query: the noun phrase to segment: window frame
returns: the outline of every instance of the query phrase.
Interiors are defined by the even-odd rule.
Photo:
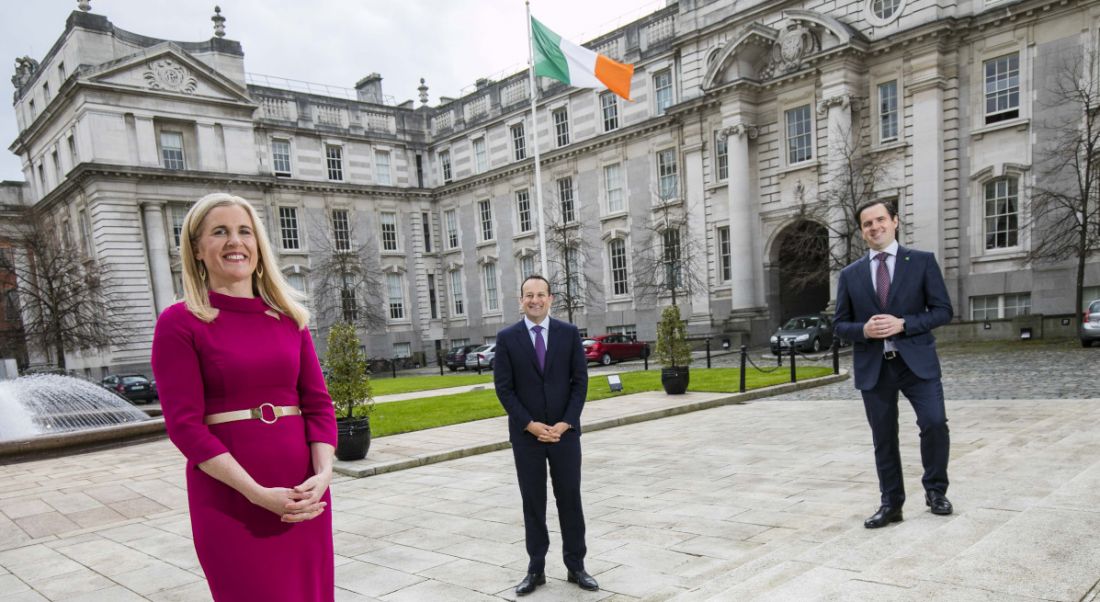
[[[527,159],[525,124],[522,120],[509,126],[510,137],[512,143],[513,157],[515,161],[521,161]]]
[[[981,106],[982,124],[986,126],[1019,118],[1022,114],[1023,87],[1022,82],[1023,78],[1021,52],[1017,49],[1008,52],[987,58],[983,58],[980,65],[981,95]],[[990,113],[990,82],[989,67],[992,63],[995,68],[994,77],[999,73],[996,69],[996,62],[1002,59],[1009,59],[1004,80],[1010,83],[1012,79],[1011,59],[1015,59],[1015,86],[1007,85],[1003,88],[993,89],[993,101],[996,106],[1000,98],[1007,98],[1006,104],[1010,104],[1013,97],[1013,88],[1015,92],[1015,104],[1002,109],[997,109]]]
[[[495,232],[493,215],[491,199],[486,198],[477,201],[478,234],[480,242],[490,242],[495,240]]]
[[[668,109],[675,104],[674,84],[671,67],[668,67],[654,72],[652,78],[654,93],[654,110],[656,115],[662,115],[666,113]],[[667,77],[667,85],[659,84],[657,79]],[[662,105],[662,95],[666,95],[664,107]]]
[[[875,96],[876,100],[875,109],[875,117],[877,126],[875,130],[879,144],[898,142],[901,138],[901,117],[900,110],[901,106],[900,99],[901,87],[899,78],[895,78],[875,83]],[[892,98],[892,107],[887,107],[884,101],[883,87],[893,85]],[[887,136],[886,127],[889,122],[893,129],[892,135]]]
[[[606,91],[599,94],[599,98],[601,121],[604,133],[610,132],[616,130],[620,127],[619,102],[617,95],[610,91]]]
[[[1011,251],[1019,248],[1021,243],[1019,177],[1014,175],[1007,174],[1000,177],[992,178],[982,183],[982,229],[983,251],[992,252]],[[996,209],[1003,200],[1007,206],[1011,203],[1012,211],[998,211],[990,216],[990,203],[994,204]],[[1006,185],[1002,196],[998,187],[1002,183]],[[998,238],[1003,236],[1004,243],[998,243]],[[994,194],[993,198],[989,197],[991,189]],[[992,232],[991,225],[995,228]]]
[[[474,174],[480,174],[489,170],[489,160],[487,148],[486,138],[483,136],[471,139],[471,151],[474,161]]]
[[[332,143],[324,143],[324,148],[326,175],[328,181],[345,182],[343,164],[343,145]]]
[[[458,268],[449,272],[450,296],[450,308],[453,316],[457,317],[466,315],[464,288],[462,268]]]
[[[392,169],[392,161],[391,163],[392,153],[387,149],[380,149],[376,148],[374,151],[374,169],[375,180],[378,185],[385,186],[393,186]],[[384,158],[384,162],[379,160]]]
[[[728,155],[728,136],[722,136],[720,131],[714,131],[715,148],[714,156],[715,166],[715,182],[721,182],[728,181],[729,166]]]
[[[568,145],[570,142],[569,110],[567,106],[561,106],[551,110],[551,120],[554,132],[555,148],[561,148]]]
[[[161,129],[158,134],[158,145],[161,157],[161,166],[165,169],[176,171],[183,171],[187,169],[187,165],[184,134],[182,130]],[[173,136],[178,137],[179,147],[171,147],[166,144],[166,136]],[[169,153],[173,151],[178,151],[178,157],[169,157]]]
[[[605,199],[604,204],[609,215],[621,213],[626,211],[625,197],[623,191],[625,184],[623,180],[623,164],[621,160],[601,166],[603,185],[603,191]],[[609,169],[614,169],[616,187],[611,187],[612,181],[609,175]],[[612,204],[613,195],[617,202],[617,207],[613,209]],[[612,195],[613,191],[618,194]]]
[[[458,220],[456,208],[444,209],[444,221],[446,248],[448,250],[457,249],[461,247],[461,233]]]
[[[481,265],[482,292],[485,300],[485,309],[484,314],[496,314],[500,313],[501,305],[499,293],[500,289],[499,284],[499,272],[497,268],[496,262],[488,261]]]
[[[292,150],[291,141],[289,138],[271,137],[269,146],[272,159],[272,173],[277,177],[292,177],[293,173]],[[276,152],[276,145],[285,144],[286,149],[285,160],[285,170],[279,169],[280,158],[280,154]]]
[[[655,155],[656,165],[658,199],[662,204],[677,201],[680,197],[678,155],[676,148],[667,148],[656,151]],[[670,181],[671,190],[666,190]]]
[[[408,312],[406,310],[406,305],[404,279],[402,272],[388,271],[385,276],[386,280],[387,296],[387,322],[404,322],[409,320]]]
[[[379,211],[379,218],[380,245],[382,253],[387,253],[400,252],[401,248],[399,233],[399,223],[397,211]],[[387,220],[392,218],[392,222]]]
[[[732,281],[732,251],[730,225],[720,226],[716,228],[716,253],[718,260],[718,281],[722,283],[728,283]]]
[[[530,193],[529,189],[526,188],[515,191],[514,195],[516,206],[516,225],[518,234],[526,234],[534,231],[535,222],[532,216]]]
[[[333,238],[333,249],[338,252],[349,252],[352,250],[353,242],[351,238],[351,230],[350,211],[345,208],[334,208],[331,212],[331,218]]]
[[[576,212],[575,197],[573,189],[573,177],[570,175],[556,179],[558,191],[559,206],[561,210],[561,216],[562,224],[570,224],[576,222]]]
[[[300,252],[304,250],[303,238],[301,237],[299,220],[298,215],[298,207],[289,205],[278,205],[277,210],[279,222],[279,231],[280,249],[284,251],[296,252]],[[289,244],[291,241],[293,245]]]
[[[785,163],[789,166],[795,166],[813,162],[815,155],[815,132],[814,113],[810,103],[806,103],[783,109],[783,132],[782,137]],[[805,111],[806,119],[806,131],[795,133],[792,137],[791,132],[792,123],[791,118],[796,111]],[[804,147],[792,148],[792,139],[798,140],[806,137],[806,143]],[[794,155],[795,150],[804,150],[808,155],[800,158]]]
[[[440,169],[440,173],[443,183],[446,184],[453,182],[453,168],[449,149],[441,150],[436,154],[439,161]]]
[[[612,298],[622,298],[630,296],[629,269],[629,263],[627,255],[626,242],[625,238],[614,238],[609,240],[606,246],[608,257],[609,281],[611,285],[610,289]],[[616,252],[616,246],[621,247],[621,253]],[[617,279],[617,273],[621,273],[621,279]]]

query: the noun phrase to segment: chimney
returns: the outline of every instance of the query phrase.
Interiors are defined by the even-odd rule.
[[[383,104],[382,81],[382,76],[377,73],[371,73],[356,83],[355,88],[357,92],[358,100],[378,104]]]

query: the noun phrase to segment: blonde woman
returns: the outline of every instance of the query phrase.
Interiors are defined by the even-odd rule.
[[[183,264],[184,301],[167,308],[158,319],[153,344],[152,361],[169,437],[187,459],[187,488],[195,548],[215,601],[326,601],[334,599],[333,543],[329,488],[336,435],[335,416],[307,325],[309,315],[278,270],[264,227],[251,204],[239,197],[218,192],[201,198],[184,218],[180,252]]]

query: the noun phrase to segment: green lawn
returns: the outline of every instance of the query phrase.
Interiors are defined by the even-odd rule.
[[[483,374],[459,374],[439,376],[422,376],[376,379],[371,380],[373,395],[385,395],[454,387],[472,385],[492,382],[492,375],[490,371]]]
[[[372,436],[377,437],[437,427],[504,415],[504,411],[491,387],[486,390],[388,403],[377,404],[371,420]],[[622,374],[623,392],[611,393],[608,389],[606,377],[598,376],[590,379],[587,400],[593,401],[621,395],[661,389],[659,370],[627,372]],[[689,390],[701,392],[737,392],[739,387],[739,369],[735,368],[692,369]],[[746,375],[746,388],[752,389],[789,382],[789,369],[785,368],[769,373],[763,373],[751,368]],[[812,366],[798,367],[799,380],[831,374],[831,368]]]

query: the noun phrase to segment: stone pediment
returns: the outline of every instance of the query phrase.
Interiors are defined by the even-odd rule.
[[[778,29],[753,22],[742,28],[717,54],[715,58],[708,66],[702,85],[704,91],[713,89],[730,82],[741,80],[764,82],[801,70],[810,59],[823,53],[844,47],[865,47],[865,42],[860,35],[847,25],[832,17],[811,11],[791,10],[784,12]]]
[[[210,99],[253,104],[245,89],[202,62],[191,56],[171,42],[166,42],[140,52],[99,66],[87,76],[87,81],[135,90],[173,94],[195,98]]]

